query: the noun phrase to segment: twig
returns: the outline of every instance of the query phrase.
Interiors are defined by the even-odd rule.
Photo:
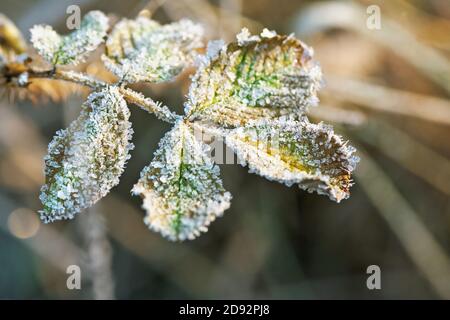
[[[112,261],[112,249],[107,237],[104,217],[95,209],[91,209],[89,213],[81,216],[79,222],[86,243],[88,255],[88,268],[92,285],[93,298],[97,300],[109,300],[114,299],[114,280],[111,267]]]
[[[61,80],[83,85],[96,90],[107,87],[111,84],[95,78],[83,73],[72,71],[67,71],[59,69],[56,69],[44,71],[36,71],[32,69],[28,70],[29,79],[38,78]],[[143,95],[129,88],[122,86],[119,89],[125,100],[142,108],[150,113],[155,114],[157,118],[169,123],[174,123],[182,117],[170,111],[168,107],[156,102],[150,98]]]

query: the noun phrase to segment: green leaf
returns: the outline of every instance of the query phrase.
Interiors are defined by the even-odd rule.
[[[129,120],[130,113],[125,101],[116,87],[111,87],[92,93],[84,104],[80,116],[67,129],[58,131],[48,147],[48,154],[45,158],[45,184],[42,188],[40,198],[44,207],[40,213],[41,219],[45,222],[73,218],[76,213],[91,206],[108,193],[110,189],[119,183],[119,179],[129,158],[129,151],[134,147],[131,142],[132,130]]]
[[[192,63],[196,53],[196,49],[202,46],[201,38],[203,34],[203,29],[189,20],[184,20],[166,25],[160,25],[156,22],[144,16],[140,16],[134,20],[123,19],[115,26],[106,43],[106,53],[102,58],[107,68],[123,80],[130,83],[142,81],[151,82],[161,82],[171,80],[176,76],[187,66]]]
[[[101,11],[91,11],[82,18],[80,28],[65,36],[59,35],[51,26],[45,25],[36,25],[31,30],[31,41],[34,47],[43,58],[54,65],[61,65],[76,64],[83,61],[87,54],[97,48],[103,41],[106,35],[108,28],[108,19]]]
[[[225,46],[220,46],[219,42],[210,43],[207,54],[203,59],[201,65],[193,79],[189,92],[188,101],[185,106],[185,112],[191,120],[199,119],[208,120],[220,125],[235,127],[243,125],[252,120],[265,119],[270,119],[289,114],[303,114],[308,106],[316,104],[318,100],[316,95],[320,85],[321,77],[320,67],[312,61],[312,50],[300,41],[291,36],[284,36],[278,35],[265,29],[260,36],[251,36],[246,28],[237,37],[237,41]]]
[[[268,179],[280,182],[290,186],[297,183],[301,188],[310,192],[314,191],[320,194],[328,195],[330,199],[339,202],[349,196],[349,189],[352,184],[351,175],[359,159],[353,155],[355,149],[343,142],[341,138],[334,133],[331,127],[321,124],[312,124],[305,117],[300,120],[280,119],[273,121],[263,121],[232,130],[226,137],[226,144],[235,151],[239,159],[243,165],[247,164],[251,172],[256,173]]]
[[[208,156],[208,146],[195,138],[191,128],[180,120],[162,139],[151,163],[141,173],[141,178],[131,191],[135,194],[139,194],[143,199],[143,207],[147,213],[144,221],[151,229],[160,233],[171,240],[180,240],[193,239],[206,231],[209,224],[222,214],[230,205],[231,195],[224,190],[219,174],[219,169]]]

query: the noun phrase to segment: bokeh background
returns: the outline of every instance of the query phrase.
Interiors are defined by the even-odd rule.
[[[133,18],[142,9],[150,9],[155,19],[166,23],[186,16],[205,25],[208,39],[231,40],[243,26],[257,33],[264,27],[283,33],[294,33],[313,48],[325,74],[325,86],[320,93],[321,105],[310,111],[311,121],[330,123],[357,148],[361,161],[357,168],[351,198],[337,205],[324,197],[281,185],[250,174],[239,165],[220,165],[225,186],[234,196],[232,206],[223,217],[212,224],[209,232],[192,242],[171,243],[145,228],[139,197],[132,197],[129,191],[138,178],[140,170],[149,163],[159,140],[170,127],[138,108],[132,107],[135,149],[119,185],[97,205],[71,221],[42,225],[37,218],[39,188],[43,181],[43,155],[55,131],[64,127],[75,117],[87,92],[80,89],[61,100],[66,88],[52,82],[45,90],[55,98],[33,104],[9,93],[0,100],[0,299],[75,299],[110,298],[125,299],[226,298],[311,299],[425,299],[450,298],[450,4],[448,0],[412,1],[394,1],[200,0],[100,0],[62,1],[1,0],[0,11],[14,20],[28,39],[28,29],[36,23],[52,24],[59,32],[65,32],[66,8],[73,3],[79,5],[83,13],[93,9],[103,10],[113,16]],[[136,88],[180,112],[193,70],[189,70],[172,83]],[[82,290],[68,290],[66,268],[74,263],[82,269]],[[381,8],[381,30],[370,30],[366,25],[367,7],[374,4]],[[381,290],[368,290],[366,268],[374,264],[381,267]],[[100,77],[110,78],[96,61],[96,55],[80,68]]]

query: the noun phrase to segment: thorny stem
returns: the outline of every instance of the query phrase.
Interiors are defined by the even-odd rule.
[[[93,89],[100,89],[113,84],[103,81],[83,73],[72,71],[67,71],[55,68],[54,69],[45,71],[37,71],[32,69],[28,70],[29,79],[38,78],[61,80],[83,85]],[[125,100],[140,107],[145,110],[156,115],[159,119],[172,124],[181,119],[181,116],[174,113],[166,106],[156,102],[150,98],[146,97],[142,94],[131,89],[123,86],[119,87],[119,89]]]

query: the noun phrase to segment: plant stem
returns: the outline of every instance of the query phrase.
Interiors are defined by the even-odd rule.
[[[61,80],[70,82],[86,86],[95,90],[101,89],[114,84],[108,83],[90,76],[86,74],[73,71],[67,71],[55,68],[56,69],[45,71],[36,71],[31,68],[28,72],[29,79],[38,78]],[[140,107],[145,110],[156,115],[157,118],[169,123],[174,123],[183,117],[174,113],[166,106],[159,103],[144,95],[129,88],[122,86],[118,88],[125,100]]]
[[[114,290],[115,288],[114,279],[112,271],[112,248],[108,238],[104,218],[95,208],[90,210],[89,214],[83,215],[80,218],[80,228],[86,243],[88,258],[88,270],[91,281],[93,298],[97,300],[111,300],[115,298]]]

